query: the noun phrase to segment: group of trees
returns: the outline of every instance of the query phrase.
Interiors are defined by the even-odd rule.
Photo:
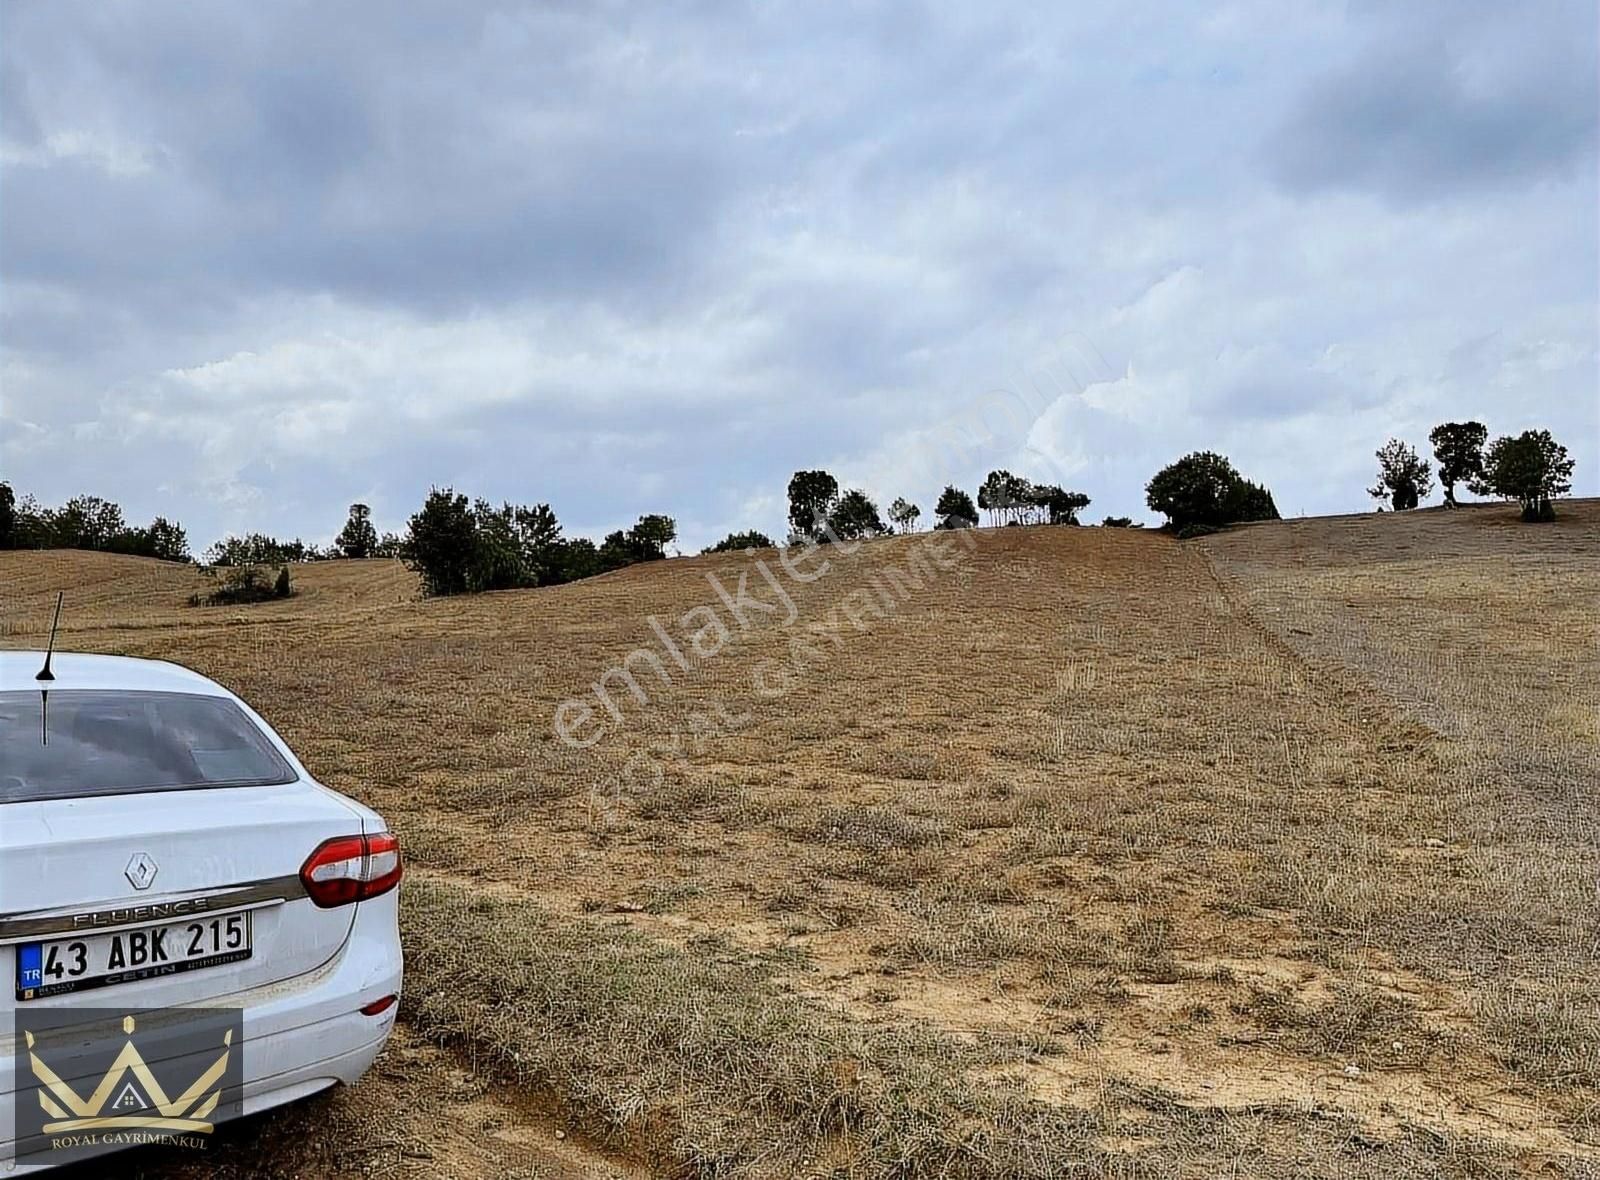
[[[287,565],[282,565],[270,582],[263,566],[240,564],[224,568],[213,565],[201,567],[212,588],[207,592],[190,595],[189,602],[192,606],[210,606],[243,605],[275,599],[287,598],[295,594]]]
[[[1166,516],[1168,528],[1185,537],[1240,522],[1279,519],[1279,513],[1269,489],[1242,476],[1224,456],[1213,452],[1194,452],[1165,467],[1150,480],[1145,491],[1149,508]],[[1040,524],[1078,525],[1080,512],[1090,504],[1090,496],[1051,484],[1037,483],[1002,469],[989,472],[974,497],[952,485],[944,487],[934,511],[935,528],[975,527],[982,510],[992,525]],[[838,480],[825,470],[797,471],[787,485],[791,543],[881,535],[890,532],[873,501],[861,490],[840,491]],[[914,531],[921,516],[921,508],[900,496],[889,507],[888,518],[900,532]],[[734,533],[706,551],[719,552],[771,545],[771,539],[760,533]],[[1106,516],[1104,527],[1134,527],[1130,517]]]
[[[1054,485],[1037,484],[1004,470],[990,471],[978,491],[978,507],[990,513],[991,524],[1024,524],[1043,523],[1073,525],[1079,524],[1076,513],[1091,502],[1087,494],[1068,492]]]
[[[1570,492],[1574,462],[1547,430],[1530,430],[1488,442],[1488,430],[1481,422],[1446,422],[1434,428],[1429,434],[1446,507],[1456,507],[1455,486],[1463,483],[1473,494],[1519,501],[1523,521],[1546,521],[1554,518],[1553,499]],[[1378,480],[1368,493],[1397,511],[1413,509],[1433,491],[1431,465],[1401,439],[1391,438],[1375,453],[1380,465]]]
[[[1523,521],[1550,521],[1555,517],[1552,499],[1571,492],[1571,479],[1574,463],[1563,446],[1555,441],[1548,430],[1530,430],[1513,437],[1502,437],[1489,444],[1484,453],[1482,477],[1468,484],[1474,494],[1499,496],[1519,501]]]
[[[660,559],[677,535],[673,518],[658,514],[642,515],[632,529],[610,532],[599,545],[585,538],[565,538],[549,505],[493,507],[446,489],[435,489],[411,520],[406,537],[376,531],[367,504],[351,504],[346,522],[333,543],[323,548],[296,538],[286,541],[260,532],[226,537],[205,550],[203,565],[229,570],[199,602],[235,604],[291,594],[288,565],[337,558],[399,557],[420,573],[427,593],[441,594],[553,584],[590,576],[637,562]],[[59,548],[96,550],[186,562],[192,560],[183,527],[158,516],[149,526],[128,526],[119,505],[94,496],[75,497],[56,510],[41,506],[31,495],[18,500],[9,483],[0,482],[0,549]],[[746,540],[772,542],[755,533]]]
[[[560,584],[664,556],[677,534],[673,518],[658,514],[642,515],[631,529],[611,532],[598,545],[586,538],[566,538],[549,504],[494,506],[448,489],[434,488],[402,536],[377,533],[366,504],[352,504],[345,526],[328,550],[254,534],[221,542],[206,553],[214,565],[265,565],[332,557],[397,556],[419,573],[427,594],[437,595]],[[1454,487],[1463,482],[1475,492],[1519,499],[1525,519],[1549,519],[1551,498],[1570,490],[1571,461],[1545,430],[1499,439],[1484,450],[1488,432],[1480,423],[1444,423],[1430,434],[1447,504],[1455,505]],[[1269,489],[1244,477],[1220,453],[1195,451],[1162,469],[1147,483],[1146,502],[1180,536],[1195,535],[1235,523],[1279,518]],[[902,496],[890,505],[886,524],[876,503],[861,489],[842,490],[833,474],[818,469],[795,472],[788,484],[789,542],[859,539],[915,530],[923,512]],[[935,528],[973,527],[983,509],[992,524],[1079,524],[1078,513],[1090,503],[1089,496],[996,470],[978,488],[977,500],[953,485],[945,486],[934,508]],[[1432,489],[1431,467],[1401,440],[1392,440],[1379,450],[1380,478],[1370,492],[1400,509],[1415,507]],[[731,534],[705,552],[724,552],[773,547],[773,539],[755,529]],[[10,503],[0,497],[0,536],[9,536]],[[1106,527],[1130,527],[1129,517],[1106,517]],[[69,519],[84,517],[83,504],[102,503],[86,497]],[[172,528],[159,518],[146,533]]]
[[[95,550],[176,561],[190,561],[186,534],[181,525],[158,516],[148,526],[129,526],[118,504],[95,496],[75,496],[59,508],[42,507],[30,494],[18,501],[9,483],[0,482],[0,549],[69,548]]]
[[[953,485],[947,485],[941,494],[936,504],[935,512],[937,519],[935,528],[948,528],[975,527],[978,522],[978,510],[970,495]]]
[[[425,592],[434,596],[565,583],[635,563],[665,558],[665,548],[677,537],[673,518],[657,514],[642,515],[632,529],[610,532],[598,546],[588,538],[566,538],[549,504],[526,506],[503,503],[498,509],[482,499],[473,501],[449,488],[435,488],[409,522],[407,533],[397,548],[401,559],[421,576]]]
[[[391,532],[379,534],[372,523],[370,508],[361,502],[350,506],[346,523],[331,545],[320,547],[297,538],[285,541],[260,533],[226,537],[208,548],[204,555],[205,565],[221,566],[278,565],[348,558],[398,557],[402,538]]]
[[[1211,452],[1194,452],[1163,469],[1147,485],[1147,503],[1168,518],[1168,527],[1185,536],[1237,522],[1276,519],[1280,516],[1268,489],[1241,476],[1225,457]],[[976,527],[980,510],[986,512],[991,525],[1079,525],[1079,513],[1091,503],[1090,496],[1051,484],[1037,483],[1002,469],[989,472],[974,497],[951,484],[939,495],[934,512],[935,528]],[[861,490],[840,491],[838,480],[824,469],[795,472],[788,484],[788,514],[791,543],[884,535],[892,530],[880,517],[876,504]],[[914,531],[921,516],[921,507],[901,497],[892,502],[887,516],[899,532]],[[705,552],[724,552],[772,545],[764,533],[734,533]],[[1134,522],[1128,517],[1106,517],[1104,527],[1132,527]]]
[[[183,526],[159,516],[146,526],[128,525],[119,504],[91,495],[73,497],[57,509],[41,506],[31,494],[18,500],[10,484],[0,481],[0,549],[68,548],[110,552],[180,562],[193,561]],[[203,555],[204,565],[229,567],[274,566],[344,557],[398,556],[401,538],[392,533],[378,534],[371,521],[370,509],[365,504],[354,504],[344,529],[330,546],[320,548],[297,538],[285,541],[260,533],[226,537],[210,546]]]
[[[844,540],[916,531],[923,512],[919,505],[898,496],[888,508],[886,524],[875,502],[861,489],[841,490],[837,478],[822,469],[795,472],[788,485],[789,542]],[[976,527],[979,506],[989,511],[992,523],[1022,524],[1027,523],[1078,524],[1077,512],[1090,503],[1088,496],[1051,485],[1036,484],[1003,470],[991,472],[980,487],[976,507],[969,493],[948,484],[937,500],[933,528]],[[706,551],[717,552],[754,547],[744,540],[752,534],[734,533]]]
[[[789,517],[792,541],[821,541],[831,537],[848,540],[887,534],[890,530],[883,520],[876,504],[863,490],[851,489],[840,493],[838,481],[825,470],[809,470],[794,473],[788,485]]]
[[[916,521],[921,517],[921,510],[919,506],[908,501],[903,497],[897,497],[890,506],[887,514],[891,523],[902,533],[916,532]]]
[[[730,534],[721,541],[702,551],[706,553],[714,553],[744,551],[754,549],[775,548],[775,542],[767,535],[757,530],[748,530]]]

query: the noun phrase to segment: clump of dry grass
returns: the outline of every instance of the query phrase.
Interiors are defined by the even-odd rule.
[[[1125,963],[1129,971],[1153,983],[1173,983],[1185,977],[1175,958],[1173,942],[1174,926],[1170,918],[1164,914],[1141,911],[1126,926],[1123,933],[1123,944],[1126,950]]]
[[[813,818],[795,825],[791,830],[806,839],[826,845],[847,847],[869,852],[916,849],[938,842],[944,834],[940,826],[889,808],[872,806],[826,807]]]
[[[644,912],[658,915],[678,911],[686,902],[704,895],[704,888],[696,882],[682,880],[682,882],[648,883],[639,891]]]
[[[1421,1035],[1414,1010],[1405,1002],[1376,990],[1339,986],[1330,1000],[1319,1004],[1308,1003],[1284,988],[1252,988],[1248,998],[1234,1005],[1234,1011],[1249,1018],[1266,1031],[1279,1034],[1284,1042],[1301,1052],[1348,1061],[1356,1054],[1369,1054],[1391,1063],[1403,1051],[1409,1060],[1415,1060]]]
[[[923,883],[937,879],[947,871],[948,864],[936,848],[894,849],[882,852],[853,853],[841,858],[830,859],[823,868],[829,875],[858,882],[892,893],[912,889]]]
[[[1161,982],[1178,976],[1165,939],[1128,944],[1083,927],[1066,915],[1048,907],[1022,905],[1023,895],[1006,887],[997,900],[982,900],[985,890],[946,881],[912,890],[896,901],[897,922],[880,947],[881,953],[900,964],[919,964],[940,972],[991,968],[1010,962],[1031,969],[1032,976],[1059,985],[1060,980],[1089,973],[1095,976],[1094,988],[1104,995],[1111,990],[1106,972],[1134,973]]]
[[[1478,997],[1477,1013],[1503,1062],[1520,1073],[1551,1086],[1600,1089],[1600,982],[1593,975],[1583,979],[1511,981],[1487,990]]]
[[[647,821],[668,820],[684,820],[702,814],[719,801],[719,792],[709,783],[698,781],[668,782],[641,795],[635,809],[639,818]]]

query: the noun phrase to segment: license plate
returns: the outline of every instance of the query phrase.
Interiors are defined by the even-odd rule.
[[[252,922],[248,911],[106,933],[88,934],[77,937],[21,944],[17,948],[16,999],[30,1000],[127,983],[247,960],[252,955]]]

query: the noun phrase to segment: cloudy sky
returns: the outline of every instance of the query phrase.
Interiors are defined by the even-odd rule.
[[[435,483],[497,500],[550,501],[570,532],[597,535],[650,510],[676,515],[687,552],[739,527],[783,532],[783,485],[796,467],[824,466],[886,500],[903,493],[930,509],[938,488],[1000,466],[1088,492],[1090,513],[1143,515],[1142,484],[1157,467],[1191,449],[1218,449],[1272,488],[1284,514],[1365,510],[1375,448],[1394,433],[1422,446],[1436,421],[1477,416],[1496,434],[1547,425],[1575,454],[1580,493],[1600,491],[1597,295],[1596,10],[1591,0],[1065,5],[420,3],[137,3],[10,0],[0,7],[0,475],[49,504],[84,491],[183,520],[196,551],[230,530],[330,538],[355,499],[395,529]]]

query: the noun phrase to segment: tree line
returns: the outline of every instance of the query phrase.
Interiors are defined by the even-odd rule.
[[[397,558],[418,573],[429,596],[561,584],[664,557],[677,536],[676,521],[666,514],[643,514],[630,529],[613,531],[597,543],[585,537],[567,537],[549,504],[491,504],[448,488],[433,488],[401,534],[377,531],[367,504],[351,504],[345,524],[329,546],[253,533],[226,537],[205,550],[201,565],[245,569],[335,558]],[[1428,434],[1446,507],[1456,507],[1456,487],[1519,503],[1524,521],[1551,520],[1554,499],[1569,493],[1574,462],[1546,429],[1490,440],[1482,422],[1444,422]],[[118,505],[95,496],[79,496],[52,510],[0,481],[0,548],[79,548],[182,561],[192,560],[183,526],[158,515],[149,525],[129,525]],[[1237,524],[1280,517],[1269,489],[1241,475],[1221,453],[1191,452],[1157,472],[1146,485],[1147,507],[1167,518],[1163,528],[1183,538]],[[825,469],[796,471],[787,484],[789,544],[847,541],[917,531],[923,519],[922,507],[901,495],[884,512],[863,489],[845,488]],[[1085,494],[995,469],[972,494],[947,484],[937,498],[931,520],[934,529],[977,527],[982,512],[991,526],[1042,524],[1075,526],[1092,499]],[[1434,467],[1402,439],[1392,438],[1376,451],[1380,473],[1368,493],[1396,511],[1414,509],[1432,493]],[[773,539],[754,529],[732,533],[703,552],[711,553],[774,547]],[[1133,527],[1128,517],[1105,517],[1104,527]],[[276,593],[290,593],[286,572]]]
[[[95,496],[76,496],[54,509],[40,505],[31,494],[18,501],[9,483],[0,482],[0,549],[29,549],[66,548],[95,550],[175,561],[190,561],[186,532],[180,525],[157,515],[148,526],[129,525],[118,504]]]
[[[1168,517],[1167,528],[1185,536],[1243,521],[1278,518],[1278,512],[1267,489],[1242,477],[1222,455],[1197,451],[1159,471],[1147,487],[1148,506]],[[876,503],[861,489],[841,490],[838,480],[825,470],[796,471],[788,485],[789,544],[821,543],[916,531],[922,516],[920,506],[898,496],[888,508],[886,524]],[[989,472],[973,496],[954,485],[947,485],[936,500],[932,528],[941,529],[978,527],[980,510],[992,527],[1040,524],[1079,526],[1079,515],[1092,501],[1087,494],[1033,481],[1002,469]],[[717,552],[774,545],[770,538],[753,531],[732,534],[705,552]],[[1134,527],[1130,517],[1105,517],[1104,527]]]
[[[898,496],[887,509],[887,523],[874,500],[863,489],[841,489],[838,480],[825,470],[796,471],[788,485],[789,544],[846,540],[917,531],[923,513],[920,505]],[[968,492],[948,484],[937,499],[932,526],[936,529],[977,527],[980,507],[989,513],[990,524],[1078,524],[1077,513],[1091,502],[1085,494],[1066,491],[1054,485],[1037,484],[1003,470],[991,471],[979,488],[976,506]],[[753,547],[746,542],[755,537],[771,547],[772,541],[759,533],[735,533],[706,552]]]

